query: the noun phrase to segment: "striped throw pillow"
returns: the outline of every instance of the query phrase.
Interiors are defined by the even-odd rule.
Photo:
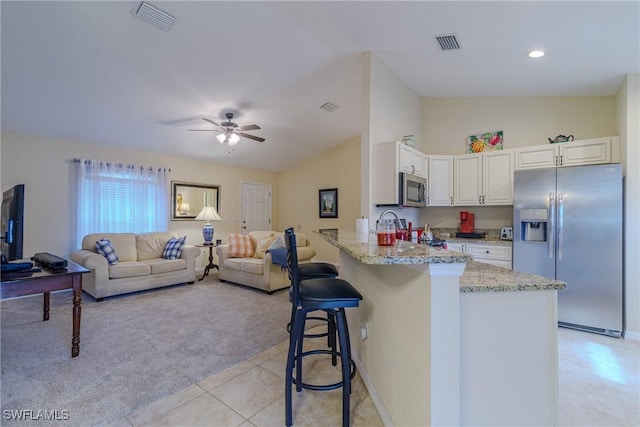
[[[229,247],[228,250],[228,257],[232,258],[237,257],[252,257],[254,252],[250,236],[246,235],[229,233],[227,242]]]

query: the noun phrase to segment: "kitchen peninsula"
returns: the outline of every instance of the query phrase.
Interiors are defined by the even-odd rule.
[[[398,240],[394,246],[378,246],[376,236],[339,229],[336,235],[317,233],[340,250],[340,276],[354,285],[364,297],[358,309],[347,310],[354,359],[385,425],[557,425],[557,291],[566,285],[561,282],[472,261],[471,255]]]

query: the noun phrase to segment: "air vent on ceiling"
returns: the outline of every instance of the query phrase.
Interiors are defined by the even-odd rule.
[[[454,50],[461,49],[460,45],[455,35],[456,34],[445,34],[441,35],[433,36],[439,44],[442,50]]]
[[[140,4],[135,14],[138,17],[166,31],[170,29],[173,24],[175,20],[175,17],[161,10],[147,2],[142,1]]]
[[[335,111],[338,107],[338,106],[330,102],[327,102],[322,105],[319,108],[327,112],[331,112]]]

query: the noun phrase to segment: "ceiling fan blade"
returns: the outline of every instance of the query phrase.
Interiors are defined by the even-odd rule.
[[[239,132],[238,134],[243,137],[254,140],[258,142],[263,142],[266,140],[263,138],[252,135],[247,134],[245,133]]]
[[[188,131],[216,131],[218,130],[210,129],[188,129]]]
[[[239,131],[243,131],[256,130],[261,129],[258,125],[252,124],[253,125],[249,125],[241,126],[237,128]]]
[[[218,127],[222,127],[219,124],[210,119],[203,117],[202,119]]]

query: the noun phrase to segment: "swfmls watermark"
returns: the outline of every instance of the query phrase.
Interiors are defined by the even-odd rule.
[[[5,409],[2,414],[3,420],[24,421],[65,421],[70,419],[70,415],[68,410],[58,410],[56,409],[52,410],[44,409],[46,410],[23,409]]]

